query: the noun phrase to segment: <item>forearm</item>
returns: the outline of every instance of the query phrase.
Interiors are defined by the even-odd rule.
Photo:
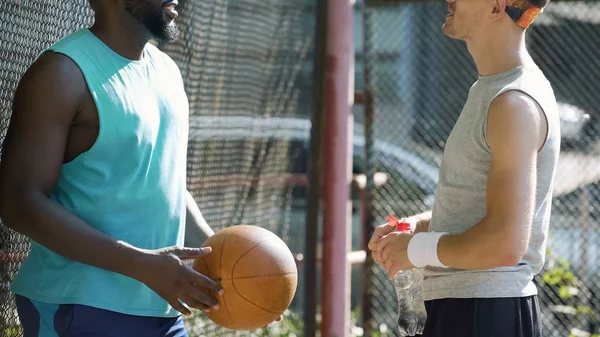
[[[135,278],[137,278],[137,267],[146,254],[145,251],[110,237],[88,225],[82,220],[43,194],[33,194],[26,197],[13,197],[13,200],[4,205],[2,215],[3,222],[9,227],[27,236],[37,243],[62,256],[71,260]]]
[[[214,234],[214,232],[205,220],[199,208],[189,190],[186,194],[186,220],[185,243],[185,247],[201,247],[206,240]]]
[[[520,245],[504,230],[502,230],[502,225],[491,220],[487,219],[483,220],[464,233],[456,235],[445,235],[441,237],[438,246],[438,257],[443,264],[449,267],[468,270],[482,270],[505,266],[512,266],[517,265],[523,254],[523,250],[519,248]]]

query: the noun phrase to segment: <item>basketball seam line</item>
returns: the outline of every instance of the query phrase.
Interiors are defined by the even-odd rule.
[[[219,264],[219,268],[217,277],[221,274],[222,268],[222,259],[224,251],[224,247],[229,233],[226,233],[224,239],[223,237],[223,241],[220,254]],[[232,317],[231,314],[228,309],[225,300],[221,301],[226,312],[232,324],[236,324]],[[224,293],[223,296],[223,300],[225,296],[225,294]],[[236,291],[237,293],[237,288]]]
[[[274,314],[279,314],[279,312],[276,312],[263,307],[255,303],[240,293],[236,286],[235,281],[233,277],[233,274],[236,266],[239,261],[252,250],[268,241],[275,240],[275,238],[271,238],[258,243],[251,248],[238,259],[232,268],[231,273],[231,282],[233,287],[239,296],[246,300],[249,303],[261,309]]]
[[[243,255],[238,258],[234,264],[231,269],[231,272],[230,279],[233,280],[233,275],[235,268],[241,259],[250,252],[259,246],[269,241],[274,240],[274,238],[271,238],[257,243],[246,251]]]
[[[259,305],[247,298],[238,291],[234,281],[232,279],[232,284],[238,295],[244,299],[249,303],[257,307],[270,313],[279,314],[281,313],[277,312],[276,312],[269,309],[263,307]]]
[[[250,276],[240,277],[236,277],[235,280],[242,279],[263,278],[279,276],[286,276],[293,275],[297,275],[297,272],[290,272],[286,273],[274,274],[264,275]],[[227,280],[229,280],[228,278]],[[233,280],[232,278],[231,280]]]

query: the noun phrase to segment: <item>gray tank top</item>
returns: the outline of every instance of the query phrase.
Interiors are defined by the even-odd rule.
[[[462,233],[483,219],[486,214],[486,198],[487,176],[491,163],[491,152],[486,139],[486,128],[489,107],[493,100],[500,95],[511,90],[518,90],[532,97],[544,111],[549,127],[546,141],[537,158],[537,184],[534,216],[529,245],[526,253],[518,265],[487,270],[475,271],[460,270],[451,268],[426,268],[423,288],[425,300],[446,298],[517,297],[529,296],[537,294],[537,289],[532,280],[535,274],[541,272],[545,259],[545,253],[552,200],[553,181],[560,148],[560,126],[555,97],[551,86],[541,71],[535,66],[515,68],[506,72],[489,76],[480,76],[478,80],[471,88],[463,110],[447,141],[444,152],[430,225],[430,231],[454,234]]]

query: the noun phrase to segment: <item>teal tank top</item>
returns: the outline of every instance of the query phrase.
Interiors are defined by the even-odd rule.
[[[189,106],[181,75],[177,66],[169,57],[148,42],[141,61],[133,61],[118,55],[87,29],[83,29],[62,39],[48,49],[70,57],[81,69],[97,107],[100,125],[98,138],[90,150],[62,166],[59,179],[51,195],[52,199],[98,230],[112,237],[144,249],[155,249],[183,244],[185,225],[186,170]],[[163,317],[174,317],[179,315],[168,303],[145,285],[131,278],[70,260],[58,255],[32,241],[30,252],[11,287],[15,293],[40,302],[55,304],[80,304],[132,315]]]

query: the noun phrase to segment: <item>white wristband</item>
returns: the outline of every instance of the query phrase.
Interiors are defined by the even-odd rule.
[[[442,232],[423,232],[415,234],[409,242],[407,252],[408,250],[408,258],[415,267],[421,268],[427,266],[448,268],[440,262],[437,251],[438,243],[441,237],[447,234]]]

